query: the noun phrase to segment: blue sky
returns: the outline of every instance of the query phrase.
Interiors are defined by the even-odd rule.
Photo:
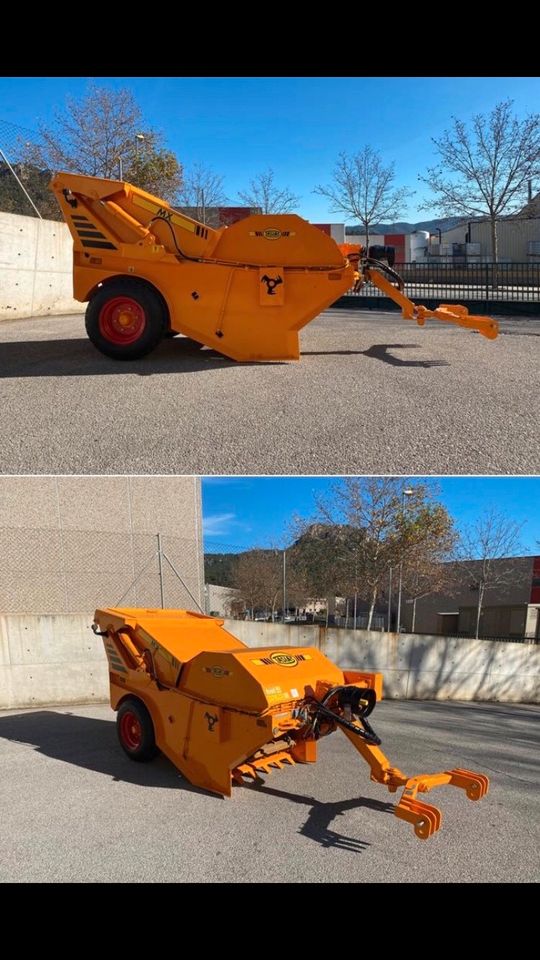
[[[329,494],[334,477],[211,477],[202,480],[205,550],[213,552],[230,552],[257,546],[282,547],[291,541],[287,531],[289,521],[293,514],[308,518],[314,513],[314,494]],[[536,541],[540,541],[540,477],[444,477],[435,479],[440,488],[440,499],[454,518],[458,527],[473,522],[484,509],[493,507],[519,523],[524,523],[521,537],[524,554],[540,554],[540,547]]]
[[[417,190],[403,218],[412,221],[429,218],[434,214],[417,210],[424,194],[416,176],[435,160],[431,140],[449,127],[452,114],[464,119],[476,112],[487,112],[501,99],[512,98],[517,115],[537,111],[540,100],[540,78],[508,77],[437,78],[423,77],[302,77],[217,77],[95,78],[100,85],[131,87],[150,126],[161,130],[184,165],[202,161],[224,176],[227,194],[232,201],[253,175],[272,166],[279,184],[286,185],[302,197],[298,213],[315,222],[342,219],[329,211],[327,201],[312,194],[314,184],[329,182],[336,155],[342,150],[353,152],[368,143],[381,151],[386,162],[396,161],[397,183]],[[55,110],[63,108],[68,94],[77,98],[85,93],[89,78],[0,77],[0,119],[35,131],[40,121],[49,122]]]

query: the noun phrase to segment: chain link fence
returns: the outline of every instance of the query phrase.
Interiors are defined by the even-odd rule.
[[[37,132],[0,119],[0,212],[11,213],[60,221],[62,217],[60,209],[54,196],[48,188],[52,172],[31,159],[38,156],[40,137]]]
[[[172,535],[118,531],[93,531],[37,528],[29,529],[1,528],[0,533],[0,614],[64,614],[93,612],[96,607],[118,605],[152,607],[164,606],[192,609],[203,606],[204,586],[201,582],[198,556],[192,540]]]

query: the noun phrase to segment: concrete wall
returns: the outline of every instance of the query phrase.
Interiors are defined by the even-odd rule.
[[[464,639],[448,640],[444,638],[329,629],[227,620],[225,626],[248,646],[316,646],[343,668],[381,671],[384,675],[385,697],[401,699],[478,700],[540,703],[540,646],[497,643]],[[0,616],[0,709],[106,700],[109,694],[107,666],[102,641],[91,632],[92,612],[84,615],[62,616]]]
[[[0,212],[0,320],[80,312],[85,308],[73,299],[72,278],[73,241],[66,224],[32,217]]]
[[[181,476],[2,476],[0,482],[0,615],[13,613],[28,614],[92,613],[99,604],[116,605],[123,596],[126,606],[160,606],[159,570],[157,556],[157,532],[161,533],[163,549],[200,605],[204,605],[204,587],[200,482],[197,478]],[[196,604],[165,562],[163,566],[164,601],[167,606],[193,608]]]
[[[107,700],[109,695],[108,682],[108,667],[101,638],[95,636],[90,628],[93,615],[28,616],[0,616],[0,708],[25,707]]]

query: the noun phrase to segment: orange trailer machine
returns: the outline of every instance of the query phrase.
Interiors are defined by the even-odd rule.
[[[86,327],[89,338],[100,351],[113,358],[131,360],[147,355],[166,336],[181,333],[237,361],[293,360],[299,357],[299,330],[349,290],[370,281],[400,305],[404,316],[422,325],[430,317],[471,328],[492,339],[498,335],[498,324],[489,318],[469,315],[465,306],[442,305],[434,311],[414,304],[404,295],[402,280],[389,266],[368,257],[361,246],[339,246],[323,232],[296,215],[252,215],[232,225],[215,230],[184,215],[165,202],[128,183],[61,172],[55,175],[51,184],[74,240],[74,298],[87,303]]]
[[[132,760],[150,760],[159,748],[193,785],[230,797],[232,781],[258,780],[260,775],[288,764],[316,762],[318,739],[340,729],[369,765],[372,780],[386,786],[391,793],[404,788],[394,811],[396,816],[413,824],[417,837],[426,839],[441,827],[441,812],[418,797],[436,786],[451,785],[463,788],[470,800],[478,800],[488,792],[488,777],[462,768],[410,777],[389,763],[367,718],[382,695],[382,674],[339,669],[316,648],[248,648],[224,628],[224,621],[186,610],[122,609],[97,609],[93,629],[102,637],[109,662],[111,705],[118,712],[117,727],[121,747]]]

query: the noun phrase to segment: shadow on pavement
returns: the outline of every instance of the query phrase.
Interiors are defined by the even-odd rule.
[[[407,367],[418,367],[425,368],[445,366],[449,366],[448,361],[436,360],[405,360],[391,355],[388,351],[397,349],[401,350],[410,349],[417,349],[419,345],[409,344],[377,344],[362,352],[365,356],[373,358],[394,366]]]
[[[336,817],[349,810],[365,807],[381,813],[392,813],[394,806],[390,803],[359,797],[343,801],[329,802],[318,801],[313,797],[308,797],[283,791],[262,784],[253,784],[248,788],[273,796],[310,807],[307,819],[298,833],[315,841],[325,848],[333,847],[354,852],[361,852],[371,845],[369,842],[342,834],[329,828]]]
[[[232,360],[209,348],[200,349],[187,338],[177,338],[166,340],[150,355],[137,361],[118,361],[104,356],[85,338],[71,339],[0,342],[0,379],[36,377],[91,376],[134,374],[141,377],[174,373],[193,373],[208,372],[218,367],[242,367],[283,365],[289,361],[239,362]],[[380,344],[363,351],[348,350],[302,351],[300,356],[313,357],[357,355],[377,359],[394,366],[427,368],[450,365],[445,361],[431,360],[404,360],[389,354],[389,350],[417,349],[419,345],[403,344]]]
[[[40,753],[53,759],[68,763],[109,776],[116,781],[122,781],[143,786],[181,789],[208,796],[212,795],[190,784],[162,754],[150,763],[136,763],[125,756],[117,740],[114,722],[45,710],[38,712],[26,713],[0,717],[0,737],[14,742],[30,744]]]
[[[217,366],[221,367],[238,366],[236,362],[210,349],[201,349],[176,339],[166,340],[149,356],[137,361],[117,361],[100,354],[86,338],[77,339],[0,342],[0,378],[84,376],[135,374],[141,377],[169,373],[193,373],[212,370]]]
[[[392,350],[418,349],[420,345],[409,344],[380,344],[371,346],[368,350],[358,351],[345,349],[341,350],[317,351],[302,351],[302,356],[351,355],[361,355],[380,360],[393,366],[406,367],[414,367],[425,368],[447,366],[451,365],[446,361],[432,360],[405,360],[394,356],[387,351]]]

